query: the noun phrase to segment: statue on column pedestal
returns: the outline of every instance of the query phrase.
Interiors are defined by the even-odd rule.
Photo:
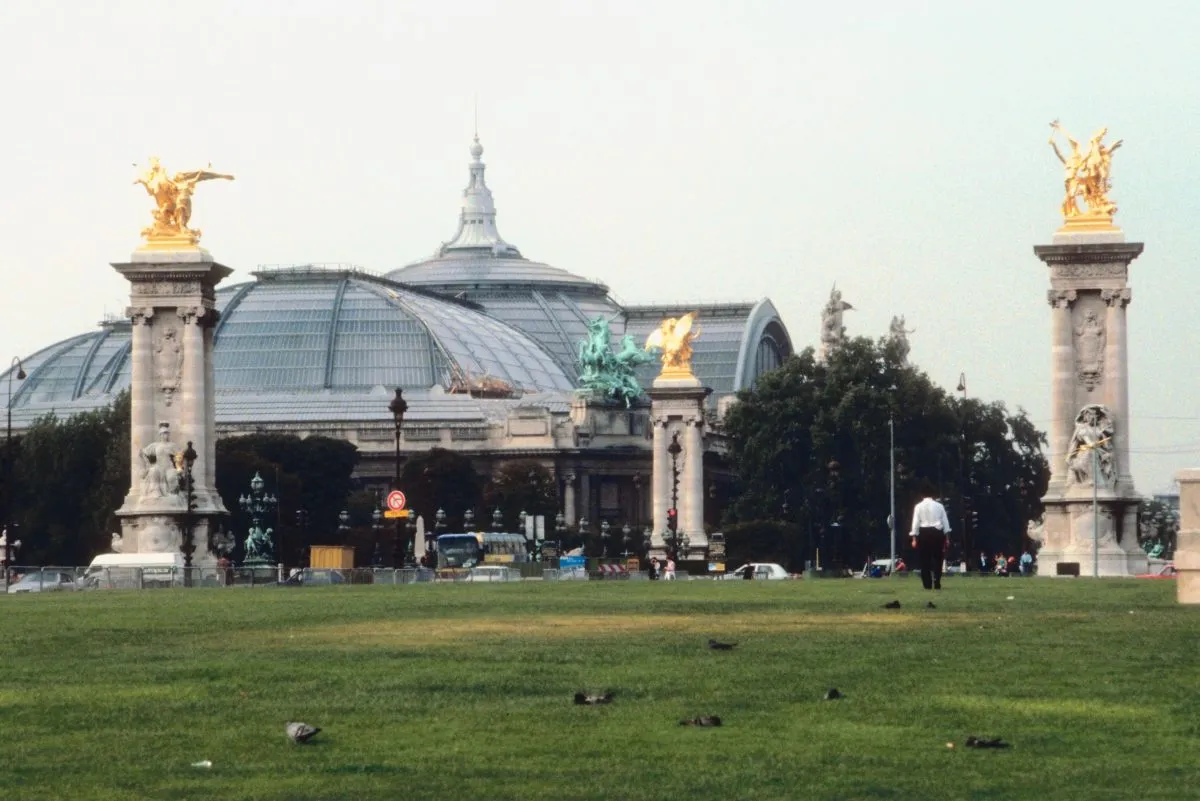
[[[649,350],[653,348],[661,349],[662,377],[692,377],[691,361],[692,353],[691,343],[699,337],[700,329],[694,324],[698,314],[692,311],[678,318],[668,318],[661,323],[659,328],[651,332],[647,338],[644,349]]]
[[[151,249],[195,248],[201,235],[201,231],[188,228],[192,210],[192,195],[197,184],[202,181],[218,179],[234,180],[234,176],[203,170],[184,171],[169,177],[156,157],[151,157],[146,171],[135,180],[133,184],[141,184],[155,201],[156,207],[153,212],[153,223],[141,232],[147,241],[144,247]]]
[[[143,468],[140,497],[143,501],[161,499],[179,500],[180,496],[180,480],[181,472],[175,464],[175,455],[179,449],[171,443],[169,423],[159,423],[157,440],[143,448],[140,454]]]

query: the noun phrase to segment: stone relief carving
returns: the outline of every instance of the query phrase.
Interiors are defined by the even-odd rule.
[[[182,351],[178,328],[173,327],[167,327],[162,331],[155,345],[155,375],[157,384],[164,396],[164,401],[167,406],[171,406],[180,384],[182,367]]]
[[[1056,264],[1052,266],[1052,278],[1107,278],[1122,277],[1126,275],[1127,266],[1123,264],[1107,263],[1100,263],[1088,264]]]
[[[114,553],[125,553],[126,549],[122,534],[118,533],[113,533],[111,536],[111,548]]]
[[[193,294],[199,290],[199,281],[146,281],[146,282],[133,282],[133,293],[137,295],[166,296]]]
[[[1095,480],[1099,487],[1115,487],[1116,468],[1113,444],[1114,426],[1109,410],[1101,404],[1090,404],[1083,407],[1076,417],[1074,429],[1067,454],[1068,484],[1091,486]],[[1098,476],[1093,475],[1093,465],[1098,466]]]
[[[1103,375],[1106,334],[1104,326],[1095,310],[1089,310],[1084,313],[1084,318],[1080,325],[1075,328],[1077,373],[1079,381],[1090,391],[1099,383]]]
[[[171,443],[169,423],[159,423],[157,440],[143,448],[140,454],[143,469],[140,495],[142,500],[168,499],[177,502],[181,497],[180,478],[181,474],[175,463],[175,454],[180,450]]]

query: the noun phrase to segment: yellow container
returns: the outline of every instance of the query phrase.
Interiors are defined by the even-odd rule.
[[[310,546],[310,568],[354,569],[354,548],[347,546]]]

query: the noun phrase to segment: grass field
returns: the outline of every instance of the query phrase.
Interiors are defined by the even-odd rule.
[[[1200,797],[1200,609],[1178,607],[1172,581],[998,579],[950,578],[931,611],[917,579],[772,582],[623,582],[94,592],[0,598],[4,656],[0,669],[0,797],[23,799],[723,799],[1183,799]],[[296,747],[283,737],[288,719],[324,727],[313,745]],[[579,689],[616,692],[610,706],[576,707],[571,696]],[[1013,747],[993,752],[963,748],[967,735],[1002,737]],[[679,727],[680,718],[719,714],[722,728]],[[739,642],[731,653],[706,649],[709,636]],[[828,687],[840,688],[844,700],[821,700]],[[897,597],[901,610],[881,608]]]

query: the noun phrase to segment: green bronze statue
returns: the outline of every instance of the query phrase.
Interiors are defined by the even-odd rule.
[[[623,337],[620,350],[614,354],[611,347],[611,334],[608,319],[599,315],[588,323],[588,337],[580,343],[578,353],[580,390],[593,393],[605,399],[623,403],[627,408],[642,395],[642,389],[636,378],[635,371],[639,365],[653,361],[654,357],[639,347],[632,336],[627,334]]]

